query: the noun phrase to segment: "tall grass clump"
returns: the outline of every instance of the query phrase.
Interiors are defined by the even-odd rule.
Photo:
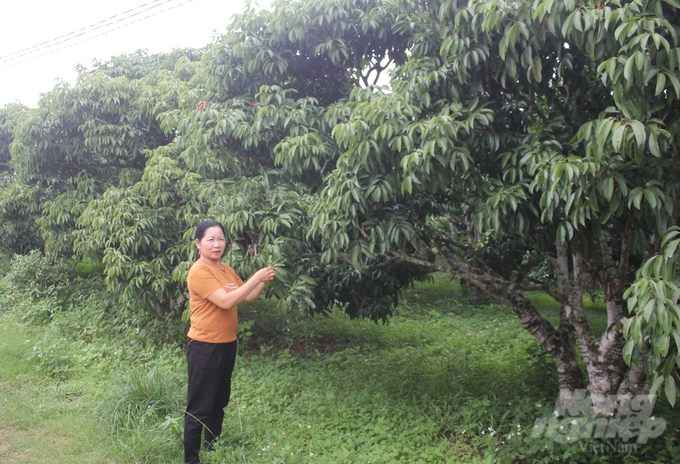
[[[105,430],[111,430],[124,453],[132,462],[166,462],[171,455],[176,460],[180,460],[184,405],[186,398],[186,381],[180,373],[173,369],[158,367],[134,369],[122,376],[101,404],[97,411]]]

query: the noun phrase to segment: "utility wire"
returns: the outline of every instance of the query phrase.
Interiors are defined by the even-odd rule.
[[[0,57],[0,65],[0,70],[34,59],[57,52],[64,49],[93,39],[128,26],[170,10],[182,5],[192,2],[194,0],[185,0],[169,7],[118,26],[118,27],[107,29],[95,35],[87,37],[75,42],[70,42],[73,40],[84,35],[129,19],[161,6],[164,6],[177,0],[156,0],[139,6],[108,18],[99,22],[73,32],[62,35],[38,45],[26,48]],[[47,50],[63,43],[68,43],[58,48],[49,50]],[[19,58],[29,55],[27,58],[17,61]],[[36,54],[44,50],[48,51],[37,55]],[[127,14],[127,17],[118,18]],[[140,11],[135,11],[147,7]],[[132,15],[127,13],[134,12]]]
[[[39,45],[34,46],[2,57],[0,57],[0,62],[5,61],[6,63],[17,64],[12,62],[23,56],[34,54],[58,45],[75,39],[86,34],[115,24],[127,20],[145,12],[176,0],[154,0],[154,1],[134,8],[108,18],[104,20],[76,31],[63,35]],[[185,3],[187,3],[194,0],[187,0],[179,4],[150,15],[145,16],[137,20],[122,25],[122,26],[104,31],[104,32],[77,42],[75,43],[81,43],[90,39],[135,23],[147,18],[151,17]],[[75,44],[73,43],[37,56],[42,56]],[[22,60],[18,62],[23,62],[28,60]],[[37,58],[35,56],[28,59]]]
[[[61,35],[53,39],[41,43],[0,57],[0,61],[5,61],[15,55],[24,56],[22,55],[32,50],[50,47],[55,45],[72,39],[71,37],[75,38],[84,34],[89,30],[97,29],[106,26],[102,23],[106,23],[114,19],[157,2],[162,0],[153,0],[153,1],[131,9],[119,14],[115,15],[91,25],[69,33]],[[151,8],[158,6],[159,5],[155,5]],[[59,39],[64,39],[60,41]]]

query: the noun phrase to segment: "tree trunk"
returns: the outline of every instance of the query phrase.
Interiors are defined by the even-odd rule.
[[[523,293],[520,286],[504,279],[478,261],[480,267],[454,259],[448,260],[437,259],[435,263],[413,256],[393,254],[400,260],[447,273],[452,277],[460,280],[464,279],[491,297],[508,305],[513,311],[522,325],[554,359],[558,370],[559,401],[567,405],[575,390],[584,388],[584,374],[577,361],[577,347],[581,350],[588,377],[588,387],[596,414],[608,415],[612,414],[613,399],[620,392],[630,398],[644,391],[645,385],[644,373],[640,367],[628,368],[623,359],[622,350],[625,343],[622,332],[623,324],[623,279],[617,279],[607,293],[606,301],[608,320],[608,328],[599,340],[593,335],[583,308],[584,281],[581,270],[582,256],[570,254],[566,245],[557,244],[557,256],[555,263],[558,291],[550,293],[561,303],[559,327],[555,327],[541,315]],[[621,275],[621,268],[614,270],[617,277]],[[628,253],[624,243],[622,254]]]
[[[566,349],[561,357],[554,357],[557,366],[558,374],[558,386],[559,390],[558,401],[562,404],[567,404],[573,397],[573,393],[576,389],[580,389],[584,388],[584,383],[583,374],[580,367],[577,363],[576,358],[575,333],[573,326],[568,322],[566,309],[563,305],[560,309],[560,325],[557,333],[562,340],[562,344],[569,347],[567,353]]]
[[[569,320],[576,332],[589,380],[588,384],[594,411],[598,415],[609,416],[613,414],[615,406],[613,399],[623,387],[627,396],[633,396],[640,390],[645,377],[640,370],[631,371],[627,377],[628,367],[623,359],[622,352],[625,341],[622,331],[624,319],[623,300],[623,286],[620,274],[626,270],[612,265],[614,261],[605,257],[604,261],[610,263],[605,295],[605,302],[608,323],[605,333],[598,339],[594,338],[583,308],[584,280],[581,275],[581,255],[572,255],[572,272],[569,271],[569,255],[566,245],[557,244],[557,264],[556,269],[558,290],[567,304],[565,309]],[[622,256],[628,252],[625,241],[622,247]],[[603,254],[607,254],[610,250],[603,247]]]
[[[153,308],[159,317],[163,317],[165,313],[165,309],[162,303],[152,298],[149,301],[150,306]]]
[[[560,312],[561,316],[559,328],[555,329],[536,309],[533,305],[520,291],[506,288],[502,290],[492,285],[486,287],[487,292],[496,298],[509,304],[522,325],[552,357],[556,363],[558,374],[559,401],[568,401],[573,395],[574,390],[584,388],[583,374],[576,360],[576,349],[574,341],[574,328],[568,321],[566,312],[563,307]]]
[[[618,391],[618,395],[621,400],[629,402],[637,395],[648,394],[651,387],[651,385],[644,372],[644,362],[643,360],[645,353],[643,352],[638,360],[636,364],[632,364],[628,371],[626,376],[620,386]]]

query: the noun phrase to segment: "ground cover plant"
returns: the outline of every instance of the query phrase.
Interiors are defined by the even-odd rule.
[[[477,301],[459,283],[439,274],[433,281],[419,283],[405,292],[396,314],[386,325],[352,319],[338,309],[326,317],[310,317],[280,311],[271,301],[241,307],[241,343],[231,404],[227,409],[225,432],[214,452],[203,455],[205,463],[394,462],[670,462],[680,456],[676,447],[679,421],[674,410],[660,399],[655,412],[669,423],[664,435],[636,449],[617,449],[593,453],[593,445],[562,445],[547,438],[535,439],[530,436],[535,419],[551,415],[558,385],[551,359],[523,329],[506,306],[484,299]],[[159,463],[180,462],[186,366],[182,354],[184,326],[173,319],[162,321],[118,304],[104,292],[100,277],[75,278],[46,297],[10,292],[3,278],[0,318],[3,339],[0,352],[0,377],[5,399],[0,404],[0,462],[120,462]],[[559,305],[541,292],[530,296],[548,320],[559,321]],[[603,303],[586,301],[587,314],[596,330],[604,330]],[[126,323],[119,315],[126,310]]]

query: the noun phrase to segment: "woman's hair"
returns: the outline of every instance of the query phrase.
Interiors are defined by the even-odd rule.
[[[198,226],[196,232],[195,238],[200,241],[205,235],[207,229],[218,226],[222,231],[222,233],[226,235],[224,228],[219,222],[212,220],[203,220]],[[200,259],[200,252],[196,249],[196,259]]]
[[[226,234],[223,226],[219,222],[212,220],[204,220],[198,225],[195,238],[201,241],[205,234],[207,229],[217,226],[221,229],[223,234]]]

